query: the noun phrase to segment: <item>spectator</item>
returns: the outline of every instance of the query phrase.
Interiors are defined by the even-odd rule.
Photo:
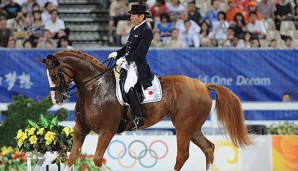
[[[276,4],[275,19],[276,30],[280,30],[280,26],[282,21],[289,21],[293,19],[292,13],[293,15],[292,10],[291,3],[286,0],[279,0],[279,2],[280,3]]]
[[[197,26],[198,24],[199,26],[202,21],[202,17],[200,13],[196,7],[195,5],[195,1],[191,1],[189,2],[188,3],[188,14],[189,18],[187,19],[194,20],[192,21],[196,22]]]
[[[171,23],[170,18],[168,14],[167,13],[163,13],[162,15],[161,13],[160,20],[161,20],[156,26],[156,27],[155,31],[159,31],[161,36],[161,41],[163,42],[168,38],[171,36],[171,32],[170,34],[172,27],[172,21]]]
[[[12,20],[12,29],[11,27],[12,31],[14,31],[19,32],[27,30],[28,26],[28,22],[27,24],[26,19],[22,11],[19,11],[17,14],[16,18],[12,19],[9,20]]]
[[[185,48],[186,46],[184,41],[183,43],[183,41],[179,39],[179,30],[177,28],[173,28],[171,31],[171,39],[166,40],[165,45],[165,47],[174,48]]]
[[[163,45],[161,40],[161,36],[160,32],[157,31],[153,33],[153,39],[151,43],[151,46],[154,47],[162,47]]]
[[[19,4],[22,6],[22,10],[25,15],[26,15],[32,12],[33,4],[36,2],[33,0],[24,0],[26,1],[22,4]]]
[[[6,17],[4,16],[0,16],[0,47],[7,47],[8,40],[9,38],[12,34],[12,33],[11,29],[7,28],[6,21]]]
[[[204,20],[201,24],[200,39],[200,46],[203,47],[213,47],[215,46],[215,42],[213,33],[208,30],[210,30],[209,28],[209,24],[205,21]]]
[[[254,1],[252,0],[238,0],[237,3],[237,7],[243,11],[247,12],[248,11],[248,7],[249,1]]]
[[[34,21],[34,16],[33,15],[34,11],[40,11],[41,14],[41,7],[36,3],[35,2],[32,6],[31,12],[27,13],[26,16],[26,21],[30,27],[30,24],[31,26]]]
[[[226,16],[225,12],[221,11],[218,14],[218,21],[213,22],[213,26],[214,30],[213,31],[216,43],[217,44],[221,41],[226,39],[227,37],[227,32],[229,25],[229,24],[226,20]]]
[[[245,45],[243,39],[242,40],[239,36],[235,35],[232,40],[232,47],[239,48],[240,49],[245,48]]]
[[[41,7],[45,7],[47,3],[49,3],[53,4],[54,8],[57,8],[58,6],[58,1],[56,0],[35,0],[37,4],[38,3]]]
[[[165,6],[165,1],[163,0],[156,0],[155,4],[150,8],[150,10],[152,17],[155,23],[156,22],[160,20],[160,15],[163,13],[167,13],[168,11],[166,4]]]
[[[45,24],[45,29],[50,30],[52,34],[52,38],[53,37],[57,34],[60,29],[65,29],[65,24],[63,20],[59,19],[58,15],[58,11],[55,9],[50,12],[51,16],[51,20],[47,21]]]
[[[237,6],[237,0],[228,0],[229,8],[226,12],[226,19],[227,21],[232,23],[233,21],[234,16],[238,13],[243,13],[243,11],[239,8]]]
[[[119,21],[122,20],[129,20],[130,18],[130,17],[127,13],[129,10],[129,8],[125,0],[119,0],[112,2],[110,6],[110,17],[111,17],[108,24],[108,28],[109,40],[110,43],[114,43],[114,29],[115,27],[117,31],[117,26]]]
[[[53,3],[49,2],[46,2],[44,6],[40,6],[43,7],[44,7],[44,9],[41,15],[41,18],[44,25],[46,22],[51,20],[51,16],[50,12],[55,9],[55,5],[54,7]]]
[[[276,11],[276,7],[274,3],[270,0],[263,0],[260,2],[259,3],[257,7],[258,11],[260,11],[261,14],[263,19],[266,20],[270,19],[274,21],[275,17],[274,12]]]
[[[252,41],[252,47],[256,48],[260,48],[261,46],[260,42],[258,38],[253,38]]]
[[[29,39],[25,39],[23,43],[23,47],[26,49],[32,49],[33,47],[31,41]]]
[[[41,19],[41,12],[39,11],[33,11],[33,22],[29,27],[30,36],[29,38],[33,47],[36,47],[37,45],[38,40],[43,34],[44,30],[44,26]]]
[[[61,48],[66,49],[73,49],[75,48],[71,46],[69,42],[69,40],[67,36],[62,36],[59,41],[61,45]]]
[[[238,13],[234,16],[234,20],[232,24],[233,27],[235,32],[235,35],[240,36],[238,37],[243,38],[243,35],[246,30],[246,26],[243,15],[241,14],[243,13]]]
[[[119,45],[124,46],[127,42],[130,32],[130,31],[134,26],[132,22],[130,21],[132,20],[127,20],[125,21],[119,21],[117,27],[116,33],[117,37],[117,42]]]
[[[16,48],[16,41],[13,37],[9,37],[7,45],[7,48]]]
[[[259,37],[257,38],[262,39],[264,38],[266,34],[266,30],[263,22],[258,20],[257,21],[257,16],[256,12],[252,11],[251,13],[250,11],[250,21],[247,25],[247,30],[253,34],[253,37]]]
[[[170,20],[168,21],[176,22],[178,20],[181,13],[181,12],[185,10],[184,6],[181,4],[179,0],[171,0],[171,4],[170,2],[167,6],[170,17]]]
[[[17,13],[17,12],[22,11],[22,7],[18,4],[13,1],[15,0],[9,0],[9,3],[3,7],[4,12],[3,10],[3,12],[6,14],[7,18],[7,19],[11,19],[16,17]]]
[[[218,14],[220,10],[219,7],[219,0],[212,0],[211,3],[212,7],[213,8],[208,11],[207,12],[203,19],[204,20],[205,20],[209,23],[210,29],[209,27],[209,31],[213,31],[213,25],[212,23],[216,21],[218,21]]]
[[[250,32],[246,31],[247,32],[244,32],[243,36],[245,47],[249,48],[250,47],[252,46],[252,36]]]
[[[229,27],[227,30],[226,34],[225,38],[226,37],[225,39],[219,41],[219,46],[226,47],[231,47],[233,46],[233,42],[235,35],[235,33],[233,27]]]
[[[292,45],[292,37],[290,36],[286,36],[285,39],[285,44],[286,48],[293,48]]]
[[[199,34],[201,29],[199,25],[197,25],[197,23],[192,20],[189,20],[188,13],[187,11],[183,11],[181,14],[181,19],[179,19],[176,23],[175,27],[179,30],[179,39],[184,41],[186,42],[186,46],[190,46],[199,47]],[[192,33],[193,35],[193,36],[191,35]]]
[[[278,48],[278,43],[276,39],[272,39],[270,42],[269,47],[274,48]]]
[[[52,39],[52,32],[51,34],[50,30],[45,29],[43,33],[43,36],[38,39],[38,42],[36,47],[39,48],[46,48],[46,42],[50,41],[53,47],[54,48],[58,47],[56,46],[56,42]]]
[[[246,12],[244,19],[245,17],[245,23],[249,23],[250,21],[250,12],[254,12],[252,11],[256,12],[257,20],[262,20],[262,16],[260,12],[258,11],[257,10],[257,3],[253,0],[251,0],[249,3],[248,9],[247,14]]]
[[[48,40],[45,42],[45,49],[54,49],[55,48],[52,42]]]
[[[291,100],[291,98],[290,93],[287,92],[283,94],[282,97],[282,101],[285,102],[290,102]]]

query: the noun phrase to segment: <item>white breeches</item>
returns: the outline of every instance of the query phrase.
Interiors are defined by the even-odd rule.
[[[121,65],[121,68],[123,68],[127,70],[127,77],[124,85],[124,89],[125,93],[128,93],[130,88],[133,88],[137,82],[138,80],[138,75],[137,66],[133,63],[129,65],[125,62]]]

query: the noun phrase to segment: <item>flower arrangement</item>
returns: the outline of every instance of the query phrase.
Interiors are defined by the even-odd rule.
[[[272,124],[267,130],[267,134],[276,135],[298,135],[298,125],[292,122],[285,121],[285,122],[277,124]]]
[[[17,148],[15,148],[3,146],[1,149],[0,154],[0,171],[5,171],[9,170],[20,171],[26,170],[26,160],[25,153],[21,152],[19,152]]]
[[[67,159],[67,153],[71,150],[73,138],[73,128],[69,127],[60,126],[58,123],[58,118],[57,116],[51,120],[43,115],[40,115],[39,122],[35,122],[31,120],[28,120],[29,125],[26,129],[22,129],[18,130],[16,138],[17,143],[19,151],[26,152],[30,152],[32,156],[37,153],[45,154],[48,151],[58,151],[58,156],[56,162],[57,163],[61,162],[59,161],[65,162]]]
[[[78,159],[75,164],[75,168],[81,171],[100,171],[100,170],[94,163],[94,155],[92,155],[82,154]],[[102,161],[103,165],[105,165],[110,171],[111,169],[107,166],[106,166],[107,162],[105,158],[103,158]]]

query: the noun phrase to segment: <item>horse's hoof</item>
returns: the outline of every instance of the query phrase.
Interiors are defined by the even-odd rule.
[[[65,171],[73,171],[73,166],[70,167],[67,165],[64,170]]]
[[[104,166],[106,165],[102,165],[100,168],[101,171],[111,171],[106,167]]]

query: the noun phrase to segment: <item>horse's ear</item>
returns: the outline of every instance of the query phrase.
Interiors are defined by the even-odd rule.
[[[36,59],[36,61],[42,63],[46,63],[46,59]]]
[[[51,60],[55,66],[58,66],[60,64],[58,60],[54,55],[50,54],[47,56],[47,59]]]

